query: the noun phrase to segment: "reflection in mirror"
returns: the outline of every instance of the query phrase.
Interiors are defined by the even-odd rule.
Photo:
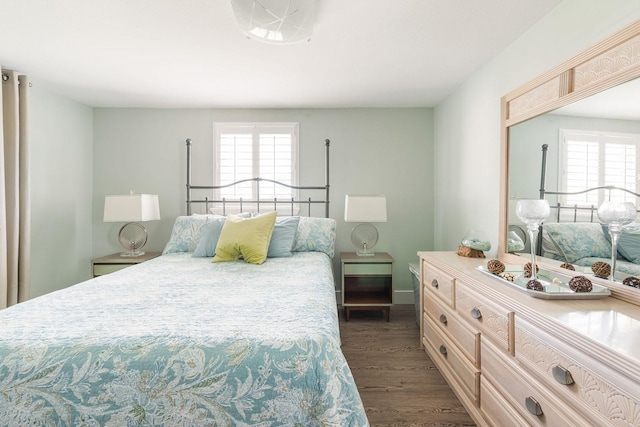
[[[618,186],[637,193],[640,189],[640,78],[612,88],[564,107],[509,127],[508,225],[507,251],[528,256],[531,245],[525,227],[515,214],[517,199],[540,197],[541,187],[550,192],[580,192],[589,188],[604,186]],[[631,202],[640,207],[640,199],[626,192],[600,190],[593,192],[559,196],[546,194],[546,198],[552,207],[551,217],[545,222],[538,251],[540,256],[572,264],[590,273],[593,262],[611,260],[611,239],[605,225],[600,224],[596,209],[604,200]],[[621,280],[629,276],[640,276],[640,225],[637,221],[624,228],[618,243],[617,278]],[[541,182],[543,144],[547,145],[545,181]],[[571,206],[573,209],[557,209],[558,204]],[[520,239],[525,243],[518,246],[515,237]]]

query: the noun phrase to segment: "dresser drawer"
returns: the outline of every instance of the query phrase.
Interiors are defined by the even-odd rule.
[[[523,370],[517,367],[511,357],[483,339],[482,346],[482,360],[483,374],[499,394],[506,400],[527,420],[527,424],[553,427],[560,426],[574,426],[581,427],[592,425],[585,419],[581,417],[550,391],[541,385]]]
[[[456,293],[455,297],[456,311],[464,318],[468,321],[472,328],[477,328],[483,333],[493,340],[502,348],[506,351],[513,352],[513,325],[514,312],[492,303],[486,298],[471,290],[468,285],[458,281],[456,284]]]
[[[555,392],[562,400],[575,402],[580,412],[590,419],[592,425],[606,425],[611,424],[640,426],[640,404],[637,396],[633,396],[623,389],[634,389],[633,381],[610,368],[569,348],[558,339],[533,327],[528,323],[518,319],[515,328],[515,355],[517,360],[544,384]]]
[[[423,342],[431,358],[438,366],[442,372],[443,368],[450,376],[454,377],[465,395],[477,405],[479,404],[479,387],[480,373],[460,352],[456,345],[443,334],[433,320],[427,316],[425,320]]]
[[[528,424],[527,422],[519,413],[492,385],[485,376],[481,376],[480,392],[481,394],[481,405],[482,413],[485,419],[490,425],[495,427],[512,426],[524,426]]]
[[[464,354],[475,366],[479,367],[480,361],[480,333],[473,331],[466,327],[463,320],[451,309],[437,299],[429,298],[425,302],[425,312],[440,329],[445,332],[450,339],[457,345]]]
[[[422,277],[424,290],[431,295],[436,295],[443,299],[447,304],[451,305],[453,304],[454,284],[454,278],[435,267],[427,263],[423,263],[423,268]]]

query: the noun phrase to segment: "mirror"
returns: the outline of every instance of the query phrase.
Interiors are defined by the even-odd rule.
[[[507,262],[521,264],[528,261],[529,245],[521,249],[508,246],[509,236],[528,240],[518,225],[520,222],[515,215],[515,204],[519,198],[536,198],[540,197],[542,154],[542,144],[548,144],[545,184],[548,191],[563,191],[559,169],[560,154],[559,129],[566,129],[640,134],[640,69],[633,66],[630,55],[638,62],[640,55],[624,49],[640,44],[640,23],[635,23],[544,75],[503,97],[502,102],[501,195],[499,257]],[[602,280],[611,290],[614,296],[640,305],[640,290],[609,281]],[[539,258],[538,263],[552,269],[558,269],[560,262],[547,258]],[[546,196],[552,206],[558,201],[555,196]],[[524,255],[524,259],[508,251],[515,249]],[[603,69],[603,64],[609,67],[620,67],[619,70]],[[599,223],[596,212],[593,222]],[[640,200],[635,200],[636,205],[640,209]],[[555,220],[556,212],[552,209],[552,216]],[[637,269],[640,277],[640,262]]]
[[[514,202],[521,198],[539,198],[542,158],[542,143],[548,146],[546,164],[545,189],[549,191],[565,191],[558,162],[561,158],[559,136],[562,129],[625,134],[640,134],[640,78],[639,78],[573,103],[512,126],[508,128],[509,136],[509,201],[508,224],[519,224],[513,209]],[[558,201],[558,197],[550,195],[546,198],[552,206]],[[588,215],[582,215],[582,220],[589,221]],[[632,189],[638,193],[639,186]],[[557,212],[553,212],[553,219]]]

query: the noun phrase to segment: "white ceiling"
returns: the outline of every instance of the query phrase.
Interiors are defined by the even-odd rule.
[[[562,0],[318,0],[315,31],[311,41],[292,45],[270,45],[247,39],[238,30],[229,0],[4,0],[0,6],[0,65],[28,74],[34,83],[91,106],[114,107],[241,107],[252,108],[357,107],[400,107],[435,106],[473,73]]]

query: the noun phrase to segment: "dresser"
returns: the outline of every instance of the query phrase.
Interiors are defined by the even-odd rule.
[[[479,426],[518,426],[522,425],[559,426],[640,426],[640,307],[610,297],[597,300],[546,300],[534,298],[477,270],[486,260],[461,257],[452,252],[419,252],[422,282],[420,289],[420,343]]]

